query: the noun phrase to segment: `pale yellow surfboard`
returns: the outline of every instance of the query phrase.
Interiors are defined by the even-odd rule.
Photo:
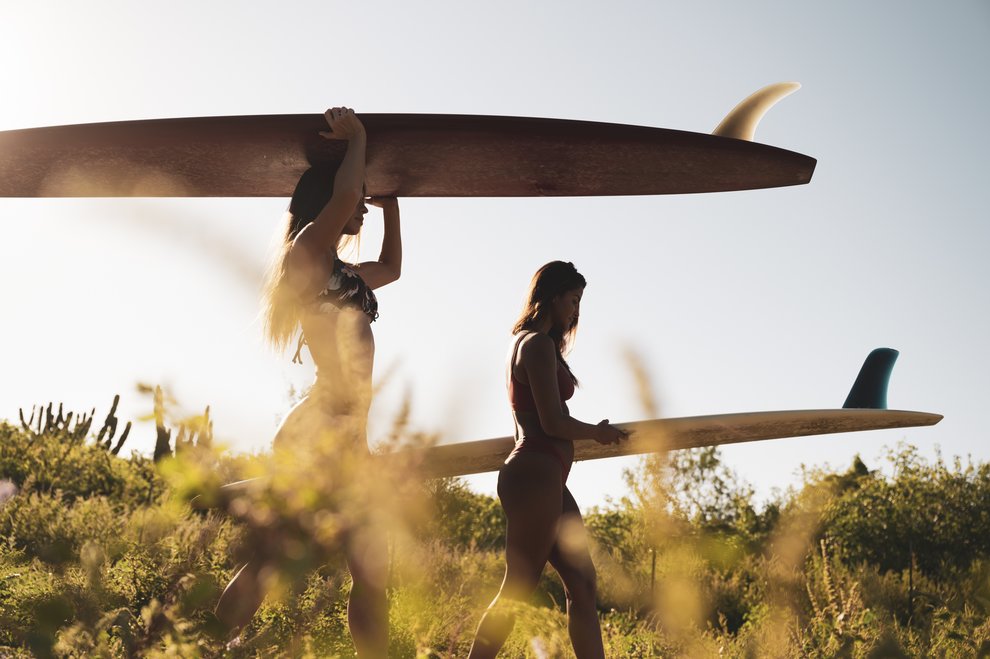
[[[575,440],[575,461],[580,461],[654,453],[683,449],[775,439],[936,425],[943,415],[924,412],[878,409],[821,409],[750,412],[647,420],[615,425],[631,433],[630,439],[616,445],[602,445],[592,440]],[[512,436],[437,445],[424,448],[399,450],[415,452],[422,476],[428,478],[453,477],[495,471],[501,467],[515,444]],[[250,479],[232,483],[220,488],[226,500],[263,483],[265,479]]]
[[[942,419],[941,415],[923,412],[876,409],[824,409],[751,412],[648,420],[616,425],[633,433],[630,439],[616,445],[602,445],[592,440],[575,440],[575,461],[589,460],[652,453],[681,449],[793,437],[935,425]],[[498,470],[514,446],[513,437],[501,437],[485,440],[438,445],[424,449],[423,470],[431,477],[461,476]]]

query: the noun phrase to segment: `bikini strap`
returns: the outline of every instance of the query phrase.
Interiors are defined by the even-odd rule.
[[[292,363],[302,364],[301,353],[303,346],[307,344],[304,333],[300,331],[297,347],[296,351],[292,359]]]

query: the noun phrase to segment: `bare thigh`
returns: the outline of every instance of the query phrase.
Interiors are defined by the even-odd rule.
[[[355,587],[364,588],[384,593],[386,589],[388,569],[388,540],[387,533],[381,528],[371,522],[351,531],[348,535],[345,546],[347,563]]]
[[[571,493],[565,487],[563,495],[563,509],[556,539],[550,553],[549,561],[561,577],[569,599],[594,597],[596,586],[596,574],[588,543],[587,534],[580,511]]]
[[[527,597],[538,580],[556,542],[558,527],[563,508],[562,488],[560,464],[555,457],[539,453],[526,453],[518,455],[499,472],[498,494],[507,518],[506,547],[506,580],[503,586],[509,596],[520,598]]]

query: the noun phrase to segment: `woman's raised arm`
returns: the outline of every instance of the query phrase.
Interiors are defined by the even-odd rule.
[[[368,203],[382,209],[384,217],[384,231],[381,251],[377,261],[362,262],[355,267],[369,288],[376,289],[397,280],[401,276],[402,254],[402,249],[398,200],[393,197],[374,197],[369,199]]]
[[[335,175],[332,196],[326,205],[312,223],[303,229],[296,238],[295,245],[303,245],[309,253],[322,254],[334,249],[344,227],[355,211],[362,198],[365,171],[366,149],[366,133],[363,125],[350,108],[336,107],[326,111],[325,116],[330,130],[319,133],[325,139],[343,139],[348,141],[346,153]]]

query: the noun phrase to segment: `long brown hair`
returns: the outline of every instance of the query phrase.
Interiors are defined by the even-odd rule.
[[[299,179],[284,217],[284,229],[277,249],[267,271],[263,288],[263,301],[264,333],[266,338],[275,349],[282,350],[288,345],[299,324],[301,315],[300,301],[295,291],[286,284],[287,274],[287,258],[295,238],[304,227],[313,222],[332,197],[336,169],[323,165],[314,165],[305,171]],[[350,236],[341,235],[337,243],[338,251]]]
[[[586,288],[586,281],[571,262],[553,261],[539,268],[532,279],[523,309],[512,330],[513,334],[532,329],[539,325],[550,311],[552,302],[569,291]],[[573,343],[578,324],[576,320],[571,326],[564,328],[552,327],[548,333],[556,345],[558,358],[565,366],[573,382],[577,385],[577,380],[564,358]]]

